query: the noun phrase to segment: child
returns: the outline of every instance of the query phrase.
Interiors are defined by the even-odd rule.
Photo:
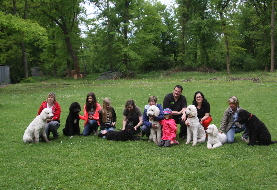
[[[98,136],[104,138],[106,138],[105,134],[109,131],[114,131],[115,129],[116,119],[116,115],[115,111],[113,107],[111,107],[111,102],[109,98],[105,98],[103,101],[103,105],[102,110],[99,111],[100,131],[101,130]]]
[[[164,116],[164,120],[161,121],[162,129],[162,138],[159,144],[157,145],[160,146],[169,147],[176,144],[179,144],[179,142],[175,140],[176,138],[177,127],[174,119],[172,119],[172,110],[168,108],[165,108],[163,112]]]

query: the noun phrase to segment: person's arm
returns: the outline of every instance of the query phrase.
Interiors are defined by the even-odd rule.
[[[184,108],[180,111],[182,115],[181,120],[184,121],[186,120],[186,112],[185,114],[186,108]]]
[[[123,119],[123,123],[122,130],[125,130],[125,128],[127,121],[127,116],[124,116]]]
[[[147,111],[145,108],[142,119],[143,123],[143,125],[148,126],[146,127],[151,128],[152,126],[152,125],[149,121],[149,117],[147,115]]]
[[[139,119],[139,123],[134,127],[136,131],[138,127],[139,128],[143,123],[142,120],[142,116],[140,116]]]
[[[228,109],[226,110],[225,111],[222,118],[221,123],[219,130],[219,132],[221,132],[222,134],[222,132],[226,133],[226,131],[228,124],[228,120],[227,122],[228,118],[228,111],[229,113]]]
[[[205,113],[204,117],[200,120],[201,125],[202,123],[202,122],[210,117],[210,113]]]

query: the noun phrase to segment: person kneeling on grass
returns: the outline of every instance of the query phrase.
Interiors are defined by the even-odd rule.
[[[176,139],[176,137],[177,127],[174,119],[172,119],[172,110],[168,108],[165,108],[163,112],[164,116],[164,120],[161,121],[162,129],[162,138],[160,142],[159,141],[158,146],[165,147],[170,147],[170,146],[179,144],[179,143]]]

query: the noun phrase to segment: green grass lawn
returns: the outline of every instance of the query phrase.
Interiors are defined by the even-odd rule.
[[[229,97],[234,95],[239,98],[241,107],[251,112],[261,119],[267,126],[272,136],[272,140],[277,140],[276,116],[277,112],[277,101],[276,97],[277,81],[277,73],[256,72],[252,73],[237,73],[229,76],[222,73],[205,73],[191,72],[167,73],[140,74],[136,79],[126,80],[122,79],[101,81],[95,80],[96,76],[89,76],[84,79],[75,80],[71,79],[51,79],[42,82],[14,84],[0,89],[0,128],[0,138],[1,142],[0,155],[0,189],[7,189],[276,189],[277,183],[277,169],[276,165],[277,151],[277,145],[248,147],[246,143],[240,140],[241,134],[236,134],[234,144],[226,144],[214,150],[208,150],[205,143],[196,146],[186,145],[184,141],[179,139],[180,145],[168,148],[163,148],[143,140],[139,141],[118,142],[110,141],[93,136],[82,137],[74,136],[73,138],[65,137],[62,133],[70,104],[75,101],[79,102],[83,107],[88,92],[94,92],[100,104],[105,96],[110,98],[118,116],[117,129],[122,127],[123,111],[125,103],[128,99],[134,99],[136,103],[142,110],[150,95],[158,96],[158,103],[162,103],[164,97],[167,93],[171,93],[176,84],[182,85],[184,89],[183,93],[186,97],[189,105],[192,101],[194,93],[198,90],[202,91],[211,105],[212,122],[219,127],[223,113],[228,105],[227,101]],[[41,103],[51,91],[55,92],[62,109],[61,120],[61,125],[59,129],[60,138],[50,143],[24,144],[22,140],[23,133],[30,122],[34,119]],[[80,121],[81,129],[83,129],[83,121]]]

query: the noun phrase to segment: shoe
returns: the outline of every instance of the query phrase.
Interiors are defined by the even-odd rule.
[[[53,137],[53,141],[54,140],[58,139],[58,136],[54,136],[56,137]]]
[[[247,142],[245,143],[249,143],[249,139],[247,139],[243,137],[241,137],[241,140]]]

